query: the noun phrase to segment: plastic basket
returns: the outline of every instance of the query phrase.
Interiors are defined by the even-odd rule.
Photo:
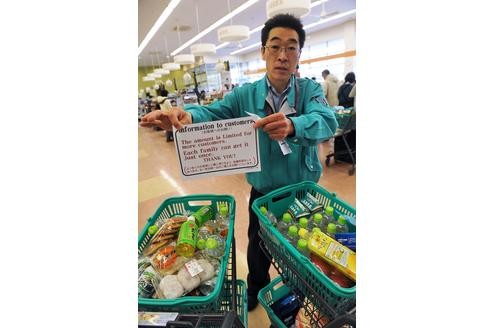
[[[356,113],[354,109],[352,108],[347,108],[352,110],[351,111],[350,113],[335,113],[335,116],[337,120],[339,128],[343,131],[355,130],[356,128]]]
[[[308,298],[309,302],[331,320],[338,315],[346,312],[355,306],[355,299],[356,287],[342,288],[331,280],[315,267],[311,261],[300,253],[275,229],[259,209],[262,205],[279,218],[288,209],[289,205],[293,203],[295,198],[302,199],[308,191],[325,207],[330,205],[338,212],[355,218],[355,209],[343,201],[337,198],[335,193],[331,193],[310,180],[300,183],[283,187],[255,200],[252,205],[252,209],[257,215],[260,221],[260,236],[272,258],[273,263],[288,286],[300,295]],[[350,230],[354,228],[349,225]]]
[[[232,279],[232,275],[231,248],[234,228],[235,210],[235,201],[232,196],[226,195],[199,194],[182,197],[174,197],[166,199],[149,219],[146,225],[140,233],[138,241],[138,255],[142,252],[152,237],[148,233],[148,228],[156,222],[163,223],[171,217],[178,214],[182,214],[186,211],[196,211],[202,206],[210,204],[217,212],[221,206],[228,205],[230,216],[229,231],[226,240],[226,251],[222,258],[216,285],[212,293],[207,296],[186,296],[175,299],[166,299],[138,298],[138,308],[140,311],[161,312],[198,313],[206,313],[204,312],[216,313],[220,311],[222,306],[222,300],[221,293],[228,293],[228,289],[224,288],[224,279],[228,284]]]
[[[237,292],[236,311],[232,312],[233,308],[232,299],[232,295],[226,294],[222,298],[222,302],[221,313],[215,314],[208,313],[206,314],[179,314],[177,318],[173,321],[168,323],[167,327],[173,328],[178,327],[185,327],[188,322],[195,327],[206,327],[210,328],[217,327],[224,327],[226,326],[234,328],[241,328],[248,327],[247,302],[246,283],[242,280],[237,280],[236,283]],[[228,286],[232,286],[232,282],[228,281]],[[230,318],[227,316],[231,315]]]
[[[279,276],[274,279],[266,286],[259,291],[258,296],[258,300],[265,310],[273,326],[280,328],[287,328],[286,326],[274,312],[270,306],[283,297],[287,295],[291,292],[290,288],[282,283],[282,278]]]

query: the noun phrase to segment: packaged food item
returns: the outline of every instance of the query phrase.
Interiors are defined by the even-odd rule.
[[[184,294],[184,289],[182,285],[179,281],[177,275],[165,275],[161,280],[159,284],[159,288],[157,291],[160,298],[170,299],[174,299],[180,297]]]
[[[326,262],[322,259],[314,254],[310,254],[310,259],[317,269],[321,271],[324,274],[330,279],[340,286],[344,288],[350,288],[356,285],[354,281],[347,277],[342,273],[334,266]]]
[[[314,253],[326,261],[334,266],[354,281],[356,280],[356,253],[320,231],[315,231],[309,239],[308,247],[312,253]]]
[[[202,282],[199,287],[199,290],[202,295],[207,296],[212,293],[216,285],[217,280],[217,276],[214,276],[214,277],[208,280]]]
[[[352,250],[356,252],[356,233],[354,232],[348,232],[346,233],[335,233],[335,240]]]
[[[174,321],[177,317],[179,313],[177,312],[138,312],[138,327],[148,327],[158,326],[162,327],[166,326],[169,321]]]
[[[194,275],[193,277],[185,267],[182,267],[179,271],[177,275],[177,278],[179,282],[180,282],[184,289],[185,293],[187,293],[193,290],[199,286],[200,284],[200,279],[198,275]]]
[[[174,240],[177,233],[182,224],[188,219],[182,216],[177,216],[171,218],[167,220],[153,236],[146,248],[143,252],[143,255],[149,256],[149,255],[153,254],[156,250]]]
[[[293,327],[295,323],[295,319],[298,312],[301,307],[301,305],[297,297],[293,294],[288,294],[276,301],[270,306],[273,311],[278,318],[283,322],[285,326],[289,327]]]
[[[296,316],[295,323],[295,328],[312,328],[317,326],[320,327],[326,326],[330,322],[329,318],[323,315],[318,311],[314,307],[314,306],[305,299],[303,304],[306,304],[307,312],[304,307],[300,309]],[[317,312],[319,314],[318,318],[314,317]],[[312,318],[315,322],[317,319],[317,323],[311,323]],[[347,326],[344,326],[340,328],[347,328]]]
[[[146,256],[140,256],[138,259],[138,277],[142,274],[147,267],[151,265],[150,258]]]
[[[309,210],[296,198],[295,198],[293,204],[289,205],[288,212],[292,217],[297,222],[300,218],[304,217],[308,217],[310,214]]]
[[[144,271],[139,277],[138,282],[138,293],[139,297],[146,298],[151,298],[153,295],[155,291],[155,284],[154,280],[158,279],[159,277],[158,273],[156,272],[152,266],[148,266]]]
[[[151,258],[151,263],[157,272],[158,272],[162,275],[167,275],[176,273],[182,266],[183,264],[187,262],[187,259],[181,256],[178,256],[175,251],[175,242],[174,242],[162,247],[155,252]]]
[[[300,200],[300,202],[313,214],[323,210],[323,205],[319,203],[319,202],[311,193],[307,192],[305,197]]]
[[[199,277],[201,282],[204,282],[211,279],[215,276],[215,269],[213,265],[208,261],[205,259],[200,259],[196,262],[202,267],[203,271],[198,274],[198,278]]]

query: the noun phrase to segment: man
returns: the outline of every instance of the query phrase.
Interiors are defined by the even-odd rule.
[[[339,80],[334,75],[330,74],[329,70],[326,69],[322,71],[322,76],[324,80],[324,85],[323,90],[328,103],[332,106],[336,106],[340,103],[339,102],[337,94],[339,86]]]
[[[258,304],[257,293],[270,282],[269,270],[270,262],[259,247],[259,222],[251,207],[253,201],[271,191],[287,185],[307,180],[318,182],[322,170],[317,151],[317,144],[333,136],[338,125],[333,112],[329,108],[319,84],[309,79],[299,79],[294,76],[305,40],[305,32],[299,19],[287,14],[275,16],[267,21],[261,33],[262,44],[261,55],[266,64],[267,73],[265,77],[253,83],[237,87],[222,100],[207,106],[187,105],[185,110],[175,107],[168,115],[161,112],[151,113],[141,120],[141,126],[152,126],[157,125],[169,130],[173,127],[181,128],[186,124],[248,116],[247,111],[262,117],[252,127],[261,129],[259,137],[261,172],[247,173],[247,181],[252,186],[249,204],[248,248],[247,252],[248,272],[248,308],[250,312]],[[284,155],[277,141],[285,139],[289,143],[292,153]]]

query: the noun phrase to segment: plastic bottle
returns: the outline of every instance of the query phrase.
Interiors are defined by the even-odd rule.
[[[345,217],[341,215],[340,215],[337,221],[336,228],[336,232],[339,233],[346,233],[349,231],[347,226]]]
[[[313,216],[313,226],[321,229],[321,228],[323,225],[323,215],[320,213],[315,213]]]
[[[286,235],[292,219],[290,214],[286,212],[286,213],[283,214],[282,219],[282,220],[278,222],[277,226],[277,230],[281,232],[284,235]]]
[[[310,257],[310,253],[307,244],[307,240],[300,238],[297,242],[297,250],[303,255],[309,258]]]
[[[215,258],[220,258],[224,255],[225,243],[224,239],[217,235],[211,235],[206,241],[206,246],[205,251],[208,256]]]
[[[276,227],[277,225],[277,221],[278,221],[276,216],[272,213],[268,211],[266,207],[262,206],[261,208],[260,206],[260,212],[261,210],[262,214],[266,216],[269,221],[272,225],[272,226]]]
[[[295,225],[291,225],[288,229],[287,236],[286,234],[286,239],[295,247],[297,246],[298,234],[298,227]]]
[[[324,211],[323,216],[322,223],[322,227],[326,227],[329,223],[336,223],[336,221],[334,215],[334,208],[330,206],[327,206]]]
[[[327,232],[326,234],[332,238],[335,239],[335,235],[337,227],[336,228],[336,224],[333,223],[329,223],[327,226],[326,232]]]
[[[229,210],[227,206],[221,206],[218,213],[217,214],[216,219],[216,223],[217,231],[220,236],[225,239],[226,238],[228,234],[230,221],[229,214]]]
[[[299,228],[304,228],[308,230],[308,231],[312,230],[313,226],[313,222],[309,220],[305,217],[304,217],[300,219],[299,220]]]
[[[198,226],[201,225],[213,217],[213,209],[208,206],[203,206],[197,211],[192,214],[188,217],[186,222],[181,225],[178,236],[177,243],[175,250],[177,254],[188,258],[194,255],[198,234]]]

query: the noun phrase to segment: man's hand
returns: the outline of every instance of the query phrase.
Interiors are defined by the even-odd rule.
[[[172,127],[175,127],[177,129],[181,129],[185,125],[192,123],[192,118],[190,114],[181,108],[177,107],[173,107],[166,112],[160,110],[156,110],[142,117],[140,125],[144,127],[152,127],[157,126],[167,131],[172,131]]]
[[[255,128],[262,128],[268,134],[271,139],[279,141],[284,139],[288,136],[294,135],[294,127],[291,120],[287,118],[283,113],[279,112],[278,113],[272,114],[257,121],[255,123],[253,126]]]

